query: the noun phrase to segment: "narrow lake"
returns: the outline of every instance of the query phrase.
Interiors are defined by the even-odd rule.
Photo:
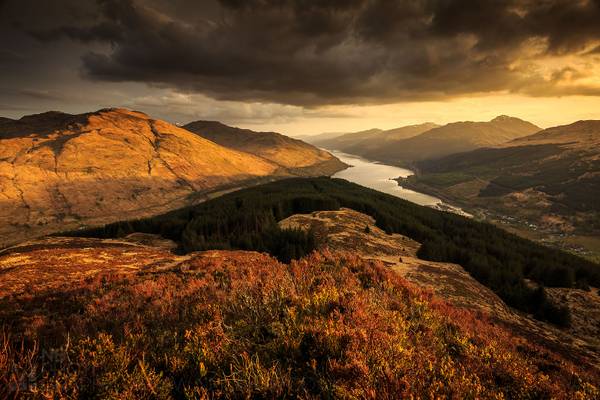
[[[373,161],[367,160],[358,156],[344,153],[339,151],[332,150],[328,150],[343,162],[351,166],[351,167],[337,173],[332,177],[340,178],[383,192],[396,196],[421,205],[431,206],[443,202],[435,197],[404,188],[392,179],[399,177],[407,177],[414,174],[411,170],[383,164]]]
[[[363,186],[396,196],[420,205],[433,207],[439,210],[451,212],[468,217],[473,217],[460,208],[445,203],[441,200],[435,197],[408,189],[402,187],[393,179],[399,177],[407,177],[414,174],[411,170],[383,164],[365,159],[355,155],[349,154],[334,150],[327,150],[345,163],[352,166],[344,170],[337,173],[332,177],[341,178],[356,183]]]

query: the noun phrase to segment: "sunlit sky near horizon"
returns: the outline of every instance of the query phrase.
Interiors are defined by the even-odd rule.
[[[391,128],[430,121],[441,124],[461,120],[485,121],[504,114],[524,119],[543,127],[566,124],[582,119],[600,119],[600,0],[482,0],[478,1],[438,0],[406,1],[360,0],[337,1],[243,0],[101,0],[93,1],[59,0],[44,3],[36,0],[0,0],[0,116],[14,118],[50,110],[78,113],[109,107],[127,107],[178,124],[206,118],[256,130],[273,130],[292,135],[353,131],[374,128]]]

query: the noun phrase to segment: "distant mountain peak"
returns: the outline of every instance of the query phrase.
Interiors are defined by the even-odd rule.
[[[500,115],[489,121],[492,122],[499,122],[518,121],[522,121],[524,120],[514,117],[513,117],[506,115]]]
[[[42,113],[26,115],[20,118],[20,120],[40,119],[44,118],[48,118],[60,116],[71,115],[64,112],[58,111],[47,111]]]
[[[572,124],[566,126],[578,127],[599,128],[600,128],[600,120],[580,120],[575,122]]]
[[[183,125],[192,126],[192,125],[201,126],[214,126],[225,127],[233,129],[241,129],[239,128],[233,127],[225,124],[219,121],[213,120],[197,120]]]

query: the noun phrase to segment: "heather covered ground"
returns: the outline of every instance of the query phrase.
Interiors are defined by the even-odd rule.
[[[455,308],[412,286],[381,263],[342,253],[317,252],[288,265],[260,253],[236,251],[214,251],[192,254],[188,260],[167,269],[93,275],[79,282],[70,282],[38,292],[17,292],[0,298],[2,341],[0,348],[0,398],[411,398],[598,398],[599,376],[592,368],[585,371],[549,351],[488,322],[485,317]]]

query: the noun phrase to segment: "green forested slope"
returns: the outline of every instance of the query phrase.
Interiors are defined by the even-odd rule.
[[[591,262],[561,251],[548,248],[508,233],[492,225],[425,207],[339,179],[316,178],[312,179],[289,179],[235,192],[210,201],[153,218],[115,223],[102,228],[73,233],[80,236],[111,237],[121,236],[131,232],[157,233],[177,241],[182,252],[209,249],[230,248],[266,251],[285,261],[300,257],[314,249],[316,244],[312,234],[296,231],[282,231],[276,222],[293,214],[347,207],[373,216],[378,226],[390,233],[399,233],[423,243],[418,256],[428,260],[460,263],[472,276],[493,290],[509,304],[521,310],[533,313],[539,318],[562,324],[568,323],[568,311],[547,302],[543,289],[533,289],[525,283],[525,277],[546,286],[583,287],[589,284],[600,285],[600,266]]]

